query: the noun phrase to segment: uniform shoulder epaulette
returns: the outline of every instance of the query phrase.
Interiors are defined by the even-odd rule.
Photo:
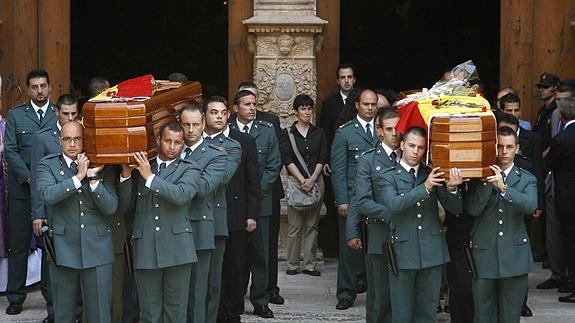
[[[47,127],[49,128],[43,128],[39,130],[36,134],[39,135],[49,132],[52,132],[53,131],[51,127]]]
[[[346,122],[339,126],[338,128],[343,128],[351,124],[353,124],[353,120],[350,120]]]
[[[382,173],[384,174],[391,171],[393,171],[397,168],[395,166],[392,166],[385,168]]]
[[[180,158],[180,162],[188,164],[196,165],[196,162],[189,160],[188,159]]]
[[[213,149],[218,151],[219,152],[226,153],[225,147],[221,146],[217,146],[212,144],[209,144],[208,146]]]
[[[523,168],[519,167],[516,168],[519,170],[516,170],[518,176],[522,174],[520,173],[525,173],[531,176],[535,177],[536,176],[529,171]]]
[[[53,154],[49,154],[42,158],[45,159],[49,159],[58,158],[63,155],[61,154],[63,153],[51,153]]]
[[[374,147],[372,148],[371,148],[363,152],[362,155],[363,156],[369,153],[373,152],[378,148]]]
[[[273,124],[267,121],[263,120],[257,120],[258,122],[258,124],[271,128],[275,127],[273,125]]]

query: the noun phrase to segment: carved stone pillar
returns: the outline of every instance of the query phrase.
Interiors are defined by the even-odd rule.
[[[321,49],[323,40],[321,35],[323,26],[328,22],[316,16],[316,0],[254,0],[254,16],[243,21],[250,33],[248,40],[249,49],[254,55],[253,79],[259,89],[258,108],[275,114],[280,118],[283,128],[295,120],[295,113],[292,107],[294,98],[299,94],[308,94],[316,101],[317,86],[316,73],[316,52]]]

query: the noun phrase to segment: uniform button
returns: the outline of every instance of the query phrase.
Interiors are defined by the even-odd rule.
[[[66,191],[69,192],[70,190],[71,189],[67,188]]]
[[[234,199],[237,200],[238,198],[237,194],[236,196],[235,194]]]
[[[423,216],[421,214],[417,214],[417,218],[421,218]]]
[[[155,208],[158,208],[159,206],[159,204],[155,204]]]
[[[97,195],[97,198],[100,198],[100,195]]]
[[[418,229],[421,230],[422,230],[422,226],[418,226]]]
[[[156,231],[160,231],[160,227],[156,227],[155,229]]]
[[[156,192],[159,193],[161,191],[158,189],[156,189]]]
[[[118,220],[117,225],[117,226],[121,226],[121,224]]]
[[[154,219],[155,220],[159,220],[159,216],[155,216]]]
[[[218,203],[215,205],[218,207],[220,207],[220,204]]]
[[[482,184],[485,186],[488,184],[486,182]]]
[[[510,203],[512,203],[512,200],[509,200]]]
[[[80,216],[84,216],[85,214],[86,213],[82,212],[81,211]]]
[[[503,224],[503,220],[499,220],[498,222],[501,226]]]
[[[524,237],[523,242],[527,242],[527,239],[525,238]]]
[[[141,196],[141,192],[138,192],[138,196]]]
[[[497,210],[501,213],[503,213],[503,210],[501,209]]]
[[[206,219],[206,216],[203,216],[203,219]]]
[[[82,189],[78,189],[78,193],[82,193]]]
[[[503,232],[499,232],[499,236],[503,236],[505,234]]]
[[[415,204],[419,207],[422,205],[420,204],[422,203],[418,202]]]
[[[187,229],[186,227],[185,231],[189,231],[188,227]]]
[[[86,225],[82,224],[80,226],[82,229],[86,227],[84,226]]]
[[[400,193],[400,196],[404,196],[404,193]]]

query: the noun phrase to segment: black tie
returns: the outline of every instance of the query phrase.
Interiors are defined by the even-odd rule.
[[[415,184],[416,177],[415,172],[415,168],[411,168],[409,171],[409,172],[412,176]]]
[[[77,174],[77,163],[74,161],[72,161],[70,165],[70,170],[71,170],[73,174]]]
[[[190,147],[186,147],[185,150],[185,157],[183,158],[187,159],[191,153],[192,151]]]
[[[37,113],[38,113],[39,117],[39,120],[41,124],[43,120],[44,111],[41,109],[39,109]]]
[[[244,125],[243,129],[244,133],[248,134],[249,132],[249,127],[246,125]]]
[[[397,163],[397,155],[395,151],[391,151],[393,152],[390,154],[390,158],[395,166]]]
[[[166,168],[166,164],[167,163],[164,162],[160,163],[158,171],[158,174],[156,175],[160,175],[162,171]]]
[[[373,141],[373,136],[371,131],[370,128],[370,124],[366,124],[366,131],[367,135],[371,141],[372,139]]]

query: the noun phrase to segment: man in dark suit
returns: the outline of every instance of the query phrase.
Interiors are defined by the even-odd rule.
[[[227,222],[229,234],[226,243],[223,264],[221,297],[218,318],[218,322],[225,323],[240,322],[240,317],[244,312],[244,277],[241,273],[247,271],[248,264],[246,255],[248,251],[248,234],[256,228],[259,212],[260,190],[258,155],[255,139],[249,135],[230,129],[227,125],[227,113],[223,119],[226,126],[214,139],[219,141],[223,137],[237,141],[241,146],[241,159],[236,171],[228,183],[226,192],[227,206]]]
[[[336,71],[336,81],[338,85],[338,91],[325,99],[322,104],[321,112],[319,116],[319,126],[325,131],[328,143],[328,161],[330,160],[330,156],[333,139],[342,113],[345,109],[346,100],[348,96],[353,88],[356,81],[355,74],[355,68],[350,64],[342,63]],[[338,217],[333,190],[330,176],[331,172],[330,163],[324,164],[324,182],[325,186],[324,201],[327,213],[325,218],[321,219],[318,226],[319,232],[319,239],[318,244],[322,249],[325,256],[334,257],[338,257]]]
[[[41,227],[47,224],[47,216],[45,206],[43,201],[40,197],[37,187],[36,173],[40,159],[48,155],[61,152],[62,148],[60,144],[60,134],[62,126],[68,122],[74,120],[78,114],[77,102],[70,94],[64,94],[59,97],[56,106],[55,104],[57,120],[55,129],[47,128],[39,131],[32,143],[32,147],[30,159],[31,179],[32,224],[34,233],[39,237],[41,234]],[[42,277],[41,290],[46,302],[48,316],[44,319],[44,323],[52,323],[54,320],[53,305],[49,276],[49,268],[47,260],[47,253],[43,251],[42,256],[41,273]],[[79,315],[81,318],[81,307],[79,307]]]
[[[563,99],[559,104],[559,107],[562,120],[565,124],[564,130],[552,139],[550,149],[545,159],[545,163],[547,170],[552,171],[555,183],[555,208],[556,214],[560,217],[563,253],[564,257],[571,279],[575,279],[575,257],[571,254],[575,248],[575,212],[572,205],[572,200],[575,195],[575,159],[575,125],[575,98],[572,97]],[[575,291],[567,296],[558,297],[560,302],[564,302],[575,303]]]
[[[281,180],[281,176],[279,174],[278,176],[272,190],[272,216],[270,219],[269,254],[268,285],[267,290],[270,296],[270,303],[282,305],[284,301],[283,297],[279,294],[280,291],[277,285],[278,263],[278,243],[280,223],[280,213],[281,211],[280,200],[284,198],[285,194]],[[275,133],[279,141],[281,128],[279,118],[275,115],[264,111],[258,110],[256,113],[256,120],[263,120],[271,123],[274,127]],[[253,82],[242,82],[238,87],[238,91],[244,90],[248,90],[258,97],[258,88]]]
[[[115,186],[117,180],[110,167],[103,170],[104,166],[89,168],[89,159],[82,153],[83,145],[83,128],[81,124],[73,121],[62,126],[61,135],[62,153],[48,155],[41,160],[36,173],[38,190],[46,206],[48,221],[54,244],[55,256],[50,265],[51,284],[54,291],[54,322],[72,323],[77,320],[75,310],[81,289],[84,296],[86,318],[91,322],[111,322],[112,296],[112,265],[114,257],[111,220],[117,209],[118,201]]]
[[[560,78],[553,74],[545,72],[540,77],[540,79],[536,86],[539,97],[545,104],[539,109],[535,125],[532,130],[541,136],[544,151],[548,149],[551,141],[551,118],[554,111],[557,107],[555,99],[555,91]]]
[[[26,297],[25,285],[28,268],[28,256],[32,234],[31,203],[31,195],[30,186],[32,174],[30,170],[30,157],[32,145],[36,133],[40,130],[55,127],[56,119],[53,106],[49,100],[51,89],[48,73],[42,70],[33,70],[27,76],[27,91],[30,101],[12,108],[8,113],[5,137],[5,155],[8,166],[8,189],[10,193],[9,200],[9,243],[10,251],[7,288],[6,292],[9,303],[5,314],[14,315],[21,313],[23,303]]]

